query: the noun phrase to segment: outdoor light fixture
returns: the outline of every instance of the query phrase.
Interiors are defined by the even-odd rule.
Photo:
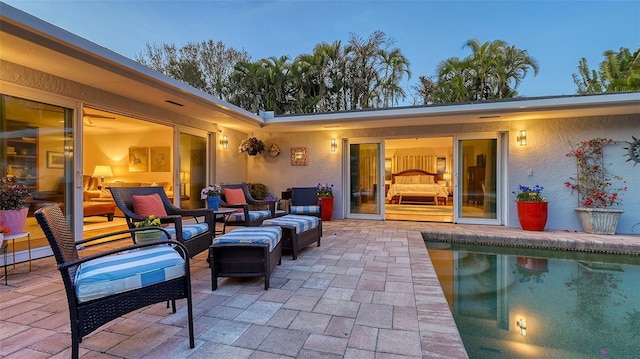
[[[113,173],[111,167],[107,165],[96,165],[92,176],[98,178],[100,178],[100,182],[98,188],[101,190],[104,182],[104,178],[106,178],[113,177]]]
[[[223,135],[219,142],[220,142],[221,146],[222,144],[223,149],[228,149],[229,147],[229,139],[227,135]]]
[[[526,320],[521,318],[516,323],[516,324],[520,329],[520,333],[522,336],[526,336],[527,334],[527,324]]]
[[[330,146],[331,152],[337,152],[337,141],[334,137],[333,139],[332,137]]]
[[[527,141],[527,137],[526,130],[522,130],[519,133],[518,137],[517,135],[517,143],[521,144],[519,145],[522,146],[526,146]]]

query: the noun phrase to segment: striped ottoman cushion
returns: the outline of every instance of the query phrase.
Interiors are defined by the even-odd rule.
[[[271,213],[268,209],[263,211],[250,211],[249,214],[249,220],[253,221],[254,220],[263,218],[267,218],[271,217]],[[235,221],[244,221],[244,212],[239,212],[232,214],[230,220]]]
[[[262,225],[280,225],[291,226],[295,227],[296,233],[301,233],[311,229],[317,227],[319,223],[319,218],[310,216],[296,215],[288,215],[278,218],[265,220]]]
[[[320,207],[316,205],[311,205],[309,206],[291,206],[290,211],[290,213],[295,214],[309,214],[320,213]]]
[[[182,228],[183,238],[186,240],[203,233],[209,230],[208,224],[204,223],[200,223],[198,224],[189,224],[185,225],[183,224]],[[171,239],[176,239],[175,228],[174,226],[162,227],[171,235]],[[162,239],[166,239],[166,236],[163,231]]]
[[[239,228],[214,239],[212,244],[232,244],[245,243],[262,244],[264,243],[269,244],[269,251],[272,251],[275,246],[279,243],[282,237],[282,231],[280,227],[274,226],[268,227],[253,227]]]
[[[184,260],[177,251],[168,246],[158,246],[143,250],[135,250],[122,254],[103,257],[81,264],[78,268],[75,279],[77,297],[80,302],[84,302],[103,297],[132,290],[180,277],[185,275]]]

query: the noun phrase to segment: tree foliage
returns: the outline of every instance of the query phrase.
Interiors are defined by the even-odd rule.
[[[640,47],[632,54],[628,48],[620,48],[619,52],[608,50],[603,53],[604,59],[600,64],[599,71],[589,69],[586,58],[582,58],[579,62],[578,68],[579,74],[573,74],[573,80],[577,87],[577,94],[588,94],[608,92],[622,92],[627,91],[640,90]]]

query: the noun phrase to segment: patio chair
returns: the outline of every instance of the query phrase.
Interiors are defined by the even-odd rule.
[[[163,228],[170,233],[171,238],[185,245],[191,257],[209,249],[213,239],[215,230],[215,215],[212,210],[204,209],[181,209],[174,206],[169,200],[162,187],[154,186],[150,187],[110,187],[115,203],[125,216],[128,227],[135,228],[135,224],[153,215],[160,217],[162,224],[172,224]],[[194,218],[193,223],[184,223],[185,219]]]
[[[288,213],[298,215],[312,215],[321,218],[321,207],[317,195],[318,187],[293,187],[291,190],[291,199]]]
[[[251,195],[246,184],[224,184],[220,186],[222,189],[220,206],[234,208],[238,208],[238,212],[231,215],[228,219],[227,224],[230,225],[252,227],[261,225],[264,219],[272,218],[276,217],[275,200],[256,200]]]
[[[130,245],[81,258],[76,247],[101,239],[149,229],[145,228],[117,231],[86,239],[75,241],[59,205],[49,205],[36,211],[35,216],[51,247],[64,283],[69,309],[72,344],[72,358],[77,359],[79,355],[79,345],[83,338],[108,322],[140,308],[162,302],[172,302],[172,313],[176,312],[176,299],[186,299],[190,349],[195,347],[190,276],[189,257],[186,247],[175,240],[162,240],[150,243]],[[154,230],[165,231],[158,226]]]

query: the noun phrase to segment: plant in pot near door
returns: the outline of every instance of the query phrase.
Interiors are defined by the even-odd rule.
[[[548,203],[541,193],[544,188],[536,184],[533,188],[527,186],[519,185],[519,191],[512,193],[516,194],[516,199],[518,218],[522,229],[532,231],[543,231],[547,222],[548,210]]]
[[[624,182],[621,177],[611,174],[608,170],[609,165],[604,163],[604,148],[613,142],[613,139],[601,138],[595,138],[591,140],[580,142],[566,156],[575,157],[577,164],[577,172],[576,177],[571,177],[569,181],[565,182],[565,186],[578,193],[578,203],[579,207],[575,209],[585,232],[599,234],[615,234],[616,229],[621,215],[624,211],[620,209],[610,208],[621,204],[620,194],[628,189],[624,186],[614,185],[614,182]]]
[[[321,206],[321,218],[323,221],[327,221],[331,220],[333,209],[334,200],[333,191],[333,184],[330,185],[328,184],[323,185],[319,183],[317,187],[317,196]]]
[[[221,189],[221,185],[210,185],[201,190],[201,199],[206,200],[207,208],[215,210],[218,210],[219,208]]]
[[[239,153],[246,152],[250,155],[254,156],[265,151],[265,146],[264,142],[254,137],[250,137],[242,140],[239,147]]]
[[[0,222],[3,222],[9,229],[11,233],[16,234],[23,233],[26,220],[29,209],[26,202],[27,198],[31,195],[25,186],[15,182],[12,177],[2,177],[0,180]]]

